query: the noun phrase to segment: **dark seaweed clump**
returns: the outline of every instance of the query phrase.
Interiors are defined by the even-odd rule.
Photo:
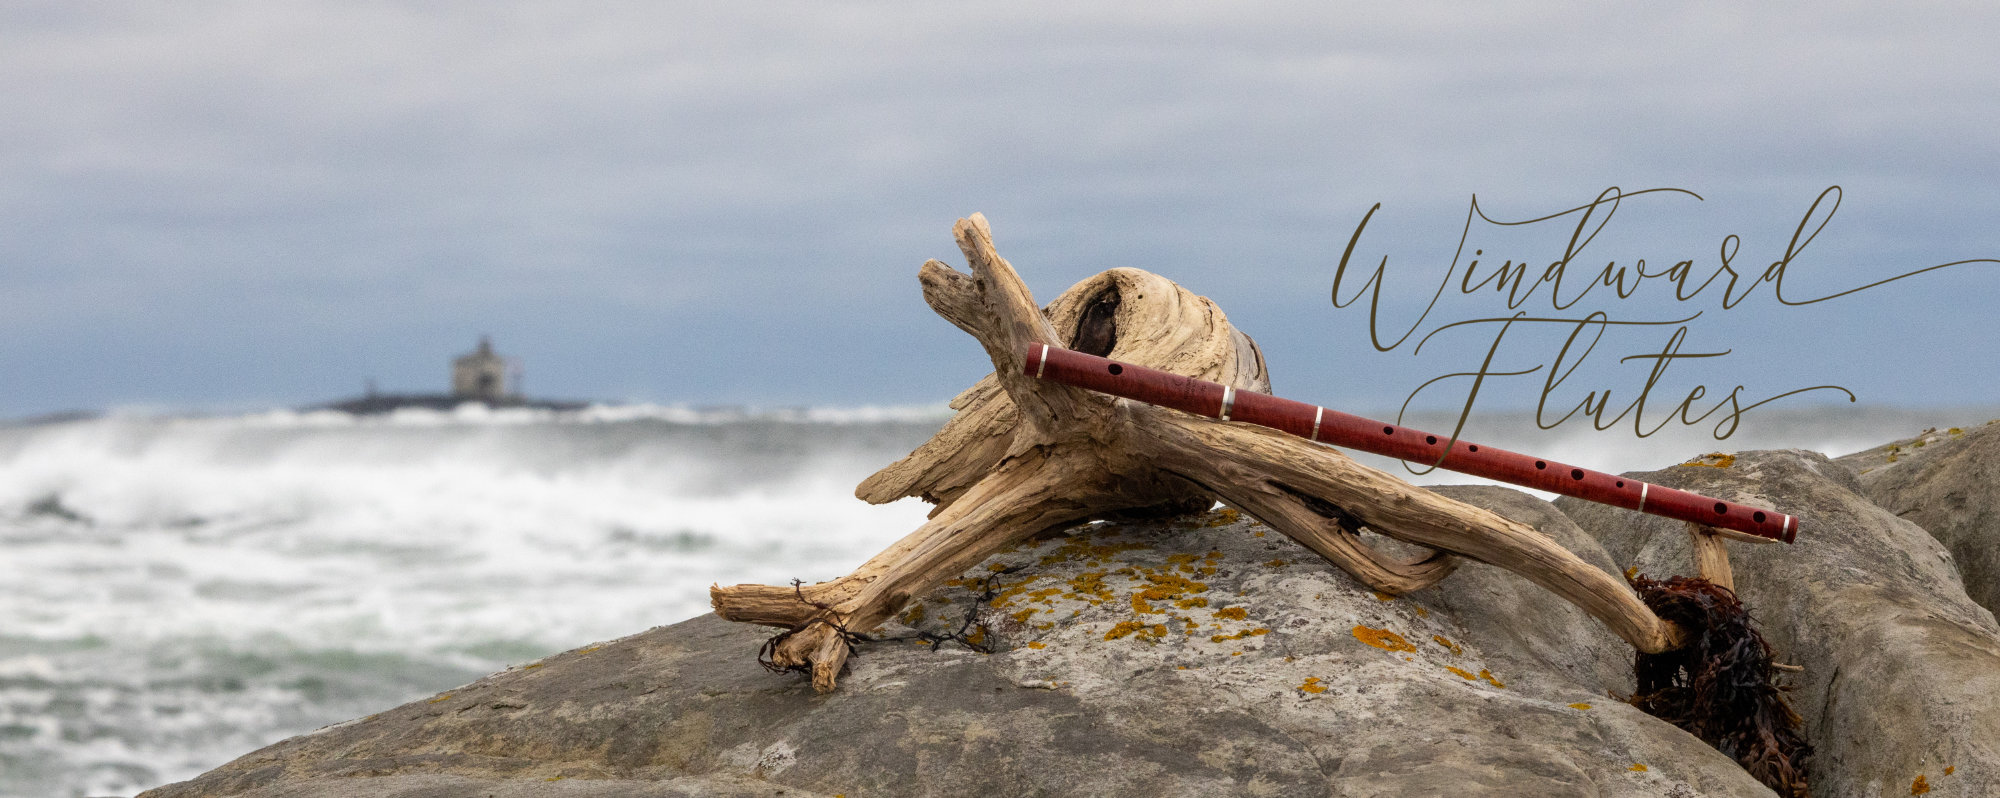
[[[1739,762],[1749,773],[1784,798],[1808,798],[1806,773],[1813,750],[1800,728],[1801,719],[1784,700],[1771,647],[1756,630],[1749,615],[1733,592],[1700,578],[1672,577],[1660,582],[1638,575],[1631,582],[1644,603],[1663,619],[1686,631],[1688,640],[1682,648],[1657,654],[1638,653],[1635,662],[1637,689],[1632,704],[1687,731]]]

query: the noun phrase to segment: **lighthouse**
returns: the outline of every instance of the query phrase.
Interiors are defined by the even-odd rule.
[[[518,399],[518,377],[509,360],[493,351],[489,336],[482,336],[476,351],[454,358],[452,370],[452,394],[455,399],[466,401],[480,401],[492,404]]]

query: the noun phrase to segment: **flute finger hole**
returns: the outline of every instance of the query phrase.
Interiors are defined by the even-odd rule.
[[[1118,364],[1109,364],[1107,368],[1108,372],[1113,375],[1118,375],[1122,373],[1122,367]]]
[[[1714,505],[1714,511],[1718,514],[1726,514],[1727,510],[1726,504],[1719,502]]]
[[[1767,516],[1763,511],[1758,511],[1753,514],[1753,520],[1759,523],[1765,522]]]
[[[1582,480],[1585,475],[1582,469],[1572,469],[1571,475],[1574,480]]]

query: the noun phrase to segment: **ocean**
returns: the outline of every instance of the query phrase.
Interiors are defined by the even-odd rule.
[[[921,523],[928,507],[914,500],[873,507],[852,498],[855,484],[928,438],[950,413],[937,407],[750,411],[651,406],[592,407],[584,410],[407,410],[381,416],[285,411],[219,416],[136,414],[0,425],[0,797],[125,795],[187,778],[284,737],[382,710],[542,656],[702,614],[712,583],[818,581],[844,573]],[[1465,438],[1608,471],[1655,469],[1706,451],[1801,447],[1841,455],[1937,426],[1984,424],[2000,409],[1907,410],[1839,408],[1760,409],[1726,442],[1681,426],[1647,439],[1573,424],[1540,431],[1526,415],[1482,415]],[[1362,458],[1419,483],[1479,482],[1445,472],[1416,478],[1380,458]],[[1411,426],[1449,432],[1453,418],[1434,414],[1407,419]]]

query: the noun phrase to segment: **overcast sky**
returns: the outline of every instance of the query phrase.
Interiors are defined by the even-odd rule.
[[[1562,255],[1574,222],[1473,226],[1453,267],[1472,197],[1496,221],[1530,219],[1588,203],[1607,187],[1682,189],[1628,199],[1573,265],[1566,292],[1616,263],[1695,261],[1690,289],[1712,272],[1731,233],[1746,287],[1776,259],[1818,195],[1840,185],[1841,208],[1786,271],[1787,298],[1814,298],[1943,262],[2000,255],[2000,11],[1993,3],[1776,5],[1505,2],[1358,8],[1342,3],[955,4],[342,3],[6,3],[0,16],[0,417],[119,406],[214,410],[300,404],[352,396],[371,377],[386,391],[444,390],[447,361],[486,334],[525,366],[529,394],[569,398],[770,405],[907,404],[945,400],[988,368],[977,345],[923,306],[914,274],[927,257],[960,264],[949,230],[955,217],[984,211],[1002,249],[1043,300],[1104,267],[1143,266],[1212,298],[1265,348],[1280,394],[1372,412],[1396,407],[1433,376],[1479,368],[1495,326],[1447,329],[1414,354],[1416,340],[1446,322],[1513,313],[1497,293],[1455,296],[1467,259],[1531,261],[1535,274]],[[1996,402],[2000,266],[1975,262],[1809,306],[1781,306],[1766,284],[1726,309],[1715,285],[1683,303],[1658,279],[1620,300],[1603,287],[1566,313],[1688,322],[1682,351],[1730,355],[1675,361],[1648,401],[1670,407],[1699,383],[1707,406],[1740,384],[1744,403],[1814,385],[1841,385],[1867,404],[1930,406]],[[1564,407],[1599,389],[1623,406],[1644,386],[1651,362],[1677,326],[1616,328],[1550,402]],[[1342,289],[1349,295],[1387,257],[1382,326],[1394,341],[1455,267],[1452,288],[1406,343],[1383,353],[1369,344],[1366,301],[1336,309],[1329,296],[1344,247],[1377,202]],[[1566,331],[1509,332],[1492,369],[1539,372],[1486,384],[1482,407],[1532,407]],[[1462,403],[1464,379],[1427,387],[1416,404]],[[1846,402],[1845,394],[1821,389],[1767,407]],[[1553,315],[1546,288],[1518,309]]]

